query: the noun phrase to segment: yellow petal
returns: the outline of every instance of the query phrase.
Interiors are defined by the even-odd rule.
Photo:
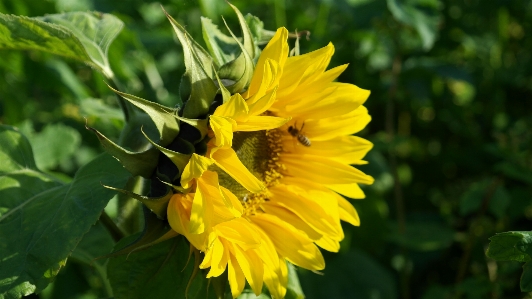
[[[283,75],[279,85],[282,92],[279,96],[282,97],[289,94],[302,83],[304,83],[307,78],[315,76],[324,70],[322,62],[328,62],[334,51],[334,47],[330,42],[327,46],[311,52],[301,55],[288,57],[286,61],[285,66],[283,69]]]
[[[322,236],[322,234],[318,232],[314,229],[306,222],[298,216],[291,211],[283,207],[271,202],[267,202],[261,205],[261,206],[267,214],[273,215],[289,223],[297,229],[304,233],[307,237],[313,241],[319,240]]]
[[[312,181],[320,182],[324,184],[342,184],[357,183],[372,184],[374,180],[371,176],[365,174],[361,171],[351,166],[337,162],[327,158],[315,156],[311,156],[288,154],[284,154],[282,157],[282,161],[286,167],[285,174],[290,176],[299,177]]]
[[[210,265],[210,269],[206,277],[208,278],[212,277],[216,277],[222,274],[225,270],[229,259],[229,255],[228,250],[225,250],[224,246],[219,239],[215,239],[212,246],[209,250],[211,254],[210,253],[211,260]],[[205,257],[207,259],[207,253]]]
[[[291,119],[287,118],[283,118],[271,116],[250,116],[245,123],[239,124],[236,131],[253,131],[268,130],[280,127],[287,123]]]
[[[198,183],[193,201],[192,206],[190,217],[189,234],[200,234],[205,231],[206,227],[210,227],[211,222],[213,217],[213,207],[211,198],[207,195],[208,192],[203,181],[199,180]]]
[[[349,201],[348,201],[344,198],[340,196],[338,196],[339,214],[341,219],[355,226],[359,226],[360,224],[360,219],[358,214],[356,210]]]
[[[331,238],[330,236],[324,235],[324,236],[315,242],[318,246],[330,252],[338,252],[340,248],[340,244],[338,240]]]
[[[278,111],[284,111],[285,107],[290,104],[296,104],[300,102],[313,103],[309,100],[314,97],[314,100],[318,94],[322,97],[327,94],[320,94],[320,93],[334,86],[331,81],[335,80],[347,67],[347,64],[333,68],[318,76],[313,76],[313,81],[307,82],[298,86],[295,90],[288,94],[281,90],[277,93],[277,97],[278,101],[274,103],[271,110]]]
[[[235,218],[233,220],[221,223],[215,226],[213,229],[217,234],[217,235],[226,239],[231,242],[240,246],[245,250],[256,248],[260,246],[261,242],[260,238],[255,230],[246,219],[242,218]]]
[[[218,173],[211,171],[205,171],[202,177],[198,181],[198,185],[201,185],[204,196],[208,198],[210,204],[213,208],[213,213],[212,226],[222,222],[228,221],[236,217],[241,217],[242,207],[240,202],[229,197],[230,195],[222,190],[218,180]],[[236,196],[230,194],[234,197]]]
[[[283,284],[279,276],[278,271],[273,270],[272,268],[265,264],[264,267],[264,282],[267,286],[272,298],[284,298],[286,294],[286,284],[287,283]]]
[[[256,95],[263,82],[262,81],[264,70],[264,66],[267,60],[269,59],[277,63],[281,69],[283,67],[288,56],[289,49],[287,41],[288,33],[287,29],[283,27],[280,27],[265,48],[263,50],[256,65],[255,71],[253,75],[252,80],[244,96],[247,99],[252,96]]]
[[[346,112],[355,110],[366,101],[371,91],[365,90],[351,84],[341,83],[336,82],[330,84],[330,88],[334,88],[334,91],[326,96],[320,96],[320,93],[316,94],[317,97],[322,97],[317,100],[300,101],[294,104],[285,106],[284,112],[288,115],[293,115],[296,117],[306,119],[320,119],[344,115]]]
[[[195,154],[192,154],[188,164],[184,168],[181,178],[181,186],[184,188],[189,188],[190,186],[189,184],[192,179],[196,179],[200,177],[207,169],[213,162],[212,160],[206,157]]]
[[[308,237],[297,230],[291,225],[272,215],[262,213],[251,216],[253,222],[269,235],[272,241],[275,245],[279,253],[292,263],[303,268],[311,270],[322,270],[325,266],[324,260],[319,250]]]
[[[255,231],[260,237],[261,243],[259,247],[255,249],[265,264],[274,269],[278,269],[279,265],[278,255],[274,245],[266,233],[257,226],[250,221],[251,226],[253,227]]]
[[[353,183],[349,184],[326,184],[326,186],[332,190],[345,196],[350,198],[357,199],[361,199],[365,198],[365,195],[363,191],[357,183]]]
[[[277,87],[275,87],[259,99],[252,104],[248,103],[249,107],[249,115],[259,115],[261,114],[270,108],[275,101],[276,99],[276,95]]]
[[[248,115],[249,111],[248,106],[245,101],[240,94],[234,94],[230,99],[230,100],[223,104],[217,107],[213,115],[218,116],[228,117],[236,120],[245,119]]]
[[[215,164],[228,174],[240,184],[245,188],[251,192],[256,193],[260,193],[265,187],[262,182],[253,175],[241,162],[233,149],[229,148],[230,149],[219,149],[212,153],[211,154],[211,158],[214,159]]]
[[[246,100],[246,103],[250,106],[254,104],[259,100],[264,98],[268,93],[277,88],[276,82],[278,82],[278,77],[281,70],[279,64],[275,61],[267,58],[262,68],[263,70],[262,78],[257,79],[261,81],[260,85],[253,95],[247,92],[242,95]],[[258,66],[255,68],[256,72],[259,68]]]
[[[239,199],[229,190],[221,186],[220,185],[220,189],[225,200],[231,202],[231,204],[233,208],[236,212],[236,214],[234,214],[237,218],[241,216],[243,212],[243,208],[241,203]]]
[[[313,119],[305,121],[304,134],[312,140],[326,140],[334,138],[338,136],[351,135],[360,131],[370,122],[371,118],[368,113],[367,109],[363,106],[359,106],[356,110],[352,111],[340,116],[336,117],[321,119]]]
[[[230,254],[230,258],[228,261],[228,278],[230,286],[231,291],[233,298],[237,298],[242,292],[245,286],[245,279],[244,274],[237,261],[235,256]]]
[[[369,150],[373,147],[372,143],[362,138],[355,136],[339,136],[332,139],[315,141],[311,140],[312,143],[310,147],[300,146],[293,146],[294,143],[291,136],[286,139],[288,140],[284,140],[287,150],[299,155],[313,155],[326,157],[344,164],[359,164]]]
[[[211,115],[209,119],[209,123],[212,130],[215,136],[214,143],[215,147],[232,147],[233,132],[235,128],[236,130],[237,125],[236,121],[231,118],[221,116]]]
[[[241,249],[238,245],[234,246],[235,256],[242,271],[249,284],[257,297],[260,295],[262,291],[264,269],[263,268],[263,262],[255,252],[254,250],[249,250],[245,251]]]
[[[205,234],[189,234],[189,225],[190,209],[193,201],[194,193],[189,193],[185,195],[177,194],[172,197],[169,202],[167,213],[169,223],[173,230],[174,230],[180,234],[185,236],[194,247],[204,251],[207,248],[205,247],[207,235]]]
[[[316,190],[305,190],[296,186],[279,185],[268,189],[273,195],[270,202],[263,205],[273,204],[280,206],[294,213],[321,235],[327,235],[340,241],[342,235],[338,212],[338,204],[336,200],[327,198],[327,193]],[[305,207],[304,209],[300,207]]]

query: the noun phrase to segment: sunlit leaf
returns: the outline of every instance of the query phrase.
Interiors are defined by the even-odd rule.
[[[43,17],[35,18],[37,19],[62,26],[66,28],[76,36],[84,47],[93,64],[109,78],[113,77],[113,73],[110,67],[107,53],[110,45],[123,27],[123,22],[113,15],[96,12],[69,12],[69,13],[49,15]]]

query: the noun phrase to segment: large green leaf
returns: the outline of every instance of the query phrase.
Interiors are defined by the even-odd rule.
[[[517,231],[507,232],[497,234],[490,238],[490,243],[486,255],[489,257],[499,261],[511,261],[526,262],[523,266],[523,271],[520,282],[521,291],[526,292],[532,291],[532,268],[531,264],[532,258],[532,232],[525,231],[521,232]]]
[[[532,232],[524,231],[513,231],[511,232],[506,232],[497,234],[491,237],[489,246],[486,255],[491,258],[501,261],[510,261],[527,262],[532,260]]]
[[[78,171],[70,184],[62,184],[51,179],[36,168],[29,142],[15,128],[0,125],[0,199],[0,257],[0,298],[18,298],[43,289],[57,274],[82,237],[96,221],[110,198],[114,195],[113,191],[103,188],[101,184],[120,186],[124,185],[129,175],[115,159],[108,155],[101,155]]]
[[[92,61],[83,45],[75,35],[64,27],[51,24],[32,18],[21,16],[17,16],[0,14],[0,49],[29,50],[34,50],[43,51],[89,63]]]
[[[123,28],[123,22],[111,14],[107,14],[96,12],[68,12],[70,13],[47,15],[36,19],[62,26],[66,28],[76,36],[84,47],[93,64],[105,75],[109,78],[114,76],[109,64],[107,52],[111,43]]]
[[[196,298],[214,298],[214,290],[208,291],[208,282],[203,272],[199,272],[193,279],[187,293],[187,286],[192,275],[194,267],[199,266],[194,264],[194,257],[189,258],[189,245],[181,236],[157,244],[146,249],[133,252],[128,255],[123,255],[110,259],[108,265],[108,276],[113,288],[115,299],[163,298],[167,299]],[[119,249],[131,243],[139,235],[133,235],[120,241],[115,248]]]
[[[35,50],[47,52],[84,62],[99,70],[108,77],[113,77],[107,56],[107,51],[110,44],[123,27],[123,23],[117,18],[111,15],[93,12],[72,12],[63,14],[48,15],[44,17],[32,18],[0,14],[0,49],[29,50]]]
[[[80,133],[71,127],[61,124],[49,124],[40,132],[29,137],[34,153],[36,164],[38,168],[43,170],[52,169],[56,167],[64,160],[72,156],[78,149],[81,143],[81,137]]]

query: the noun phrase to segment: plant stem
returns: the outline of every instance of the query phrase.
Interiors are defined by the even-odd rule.
[[[108,231],[115,242],[117,242],[125,236],[124,232],[120,229],[108,215],[105,211],[103,211],[100,217],[101,222]]]
[[[134,112],[132,108],[130,103],[117,94],[116,96],[120,107],[124,115],[124,118],[127,124]],[[111,76],[106,77],[111,80],[111,84],[113,88],[120,91],[124,91],[124,89],[123,84],[116,78],[117,77],[113,75]]]

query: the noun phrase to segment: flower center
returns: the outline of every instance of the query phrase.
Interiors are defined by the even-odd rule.
[[[272,130],[247,132],[234,132],[233,137],[233,148],[242,163],[250,172],[264,183],[268,187],[275,185],[282,176],[280,172],[285,166],[280,162],[279,157],[282,151],[282,145],[281,132],[276,129]],[[231,177],[223,171],[218,171],[220,184],[231,191],[240,199],[244,207],[244,214],[249,215],[253,214],[257,212],[261,203],[267,200],[267,192],[259,194],[252,194],[238,183]]]

